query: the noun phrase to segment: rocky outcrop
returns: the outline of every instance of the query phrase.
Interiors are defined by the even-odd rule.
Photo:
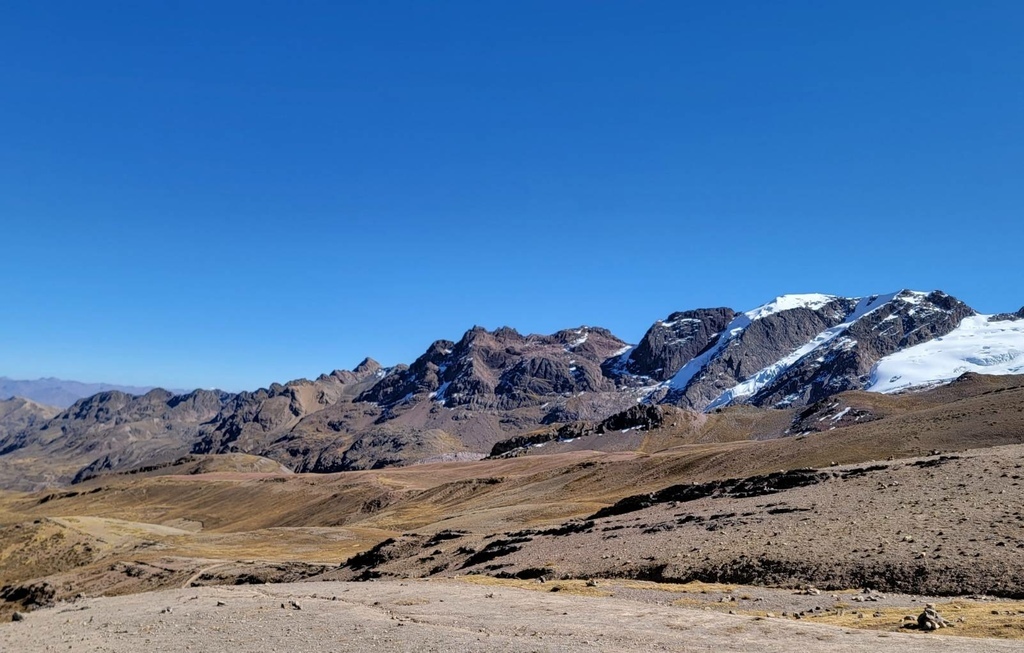
[[[730,332],[712,347],[713,353],[707,360],[695,359],[688,364],[696,369],[691,370],[684,366],[673,379],[673,386],[664,402],[699,410],[703,410],[723,393],[763,369],[773,364],[809,342],[820,333],[843,322],[858,303],[852,299],[835,297],[815,303],[772,311],[763,308],[736,317],[727,328]]]
[[[673,409],[655,405],[637,405],[610,417],[599,424],[597,432],[602,433],[636,429],[643,430],[648,430],[662,426],[666,420],[666,414]]]
[[[1015,313],[1001,313],[991,316],[990,321],[1006,321],[1024,319],[1024,306],[1020,310]]]
[[[736,313],[732,308],[706,308],[672,313],[667,319],[656,322],[646,333],[641,341],[630,353],[623,366],[625,370],[631,374],[648,377],[658,381],[668,380],[682,367],[712,343],[735,317]]]
[[[675,374],[663,402],[702,410],[740,403],[771,407],[808,405],[843,391],[864,388],[873,365],[885,356],[950,333],[974,311],[962,302],[940,291],[926,293],[904,291],[890,295],[855,299],[824,296],[788,296],[735,318],[722,337]]]
[[[750,404],[765,406],[810,404],[843,391],[862,388],[873,365],[882,358],[895,352],[947,334],[955,329],[964,318],[974,314],[973,310],[962,302],[944,293],[936,291],[927,295],[909,292],[898,293],[892,300],[857,320],[839,337],[810,352],[749,399]]]
[[[645,404],[633,406],[621,412],[617,413],[598,423],[583,421],[577,421],[565,424],[558,428],[521,435],[497,443],[491,448],[490,457],[503,457],[523,455],[528,448],[554,441],[568,441],[595,434],[615,433],[636,430],[648,430],[660,427],[674,414],[678,415],[680,411],[674,407]]]
[[[543,404],[555,396],[615,390],[615,384],[602,373],[601,365],[614,353],[624,349],[625,344],[605,329],[589,327],[561,331],[551,335],[523,335],[506,326],[491,332],[475,326],[457,342],[438,340],[407,369],[391,375],[358,397],[357,401],[372,402],[385,406],[428,400],[449,408],[461,406],[506,410]]]

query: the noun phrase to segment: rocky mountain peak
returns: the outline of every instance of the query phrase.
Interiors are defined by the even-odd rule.
[[[382,366],[375,360],[369,357],[366,357],[351,371],[358,376],[363,376],[373,374],[382,369]]]
[[[690,408],[702,410],[719,401],[722,394],[805,345],[819,334],[842,323],[858,304],[858,300],[819,294],[784,295],[752,310],[735,315],[717,339],[697,356],[685,364],[668,382],[668,394],[663,401]]]
[[[629,354],[621,368],[628,373],[661,381],[669,380],[675,373],[716,339],[737,314],[732,308],[720,307],[674,312],[665,319],[657,322],[647,331],[641,341]]]
[[[389,407],[421,396],[446,407],[474,405],[507,408],[543,403],[546,396],[614,388],[614,384],[601,373],[601,364],[614,353],[620,352],[625,344],[605,329],[590,327],[563,330],[551,335],[523,335],[508,326],[489,331],[481,327],[473,327],[457,342],[437,341],[406,370],[390,375],[359,397],[359,401],[370,401]]]
[[[133,396],[117,390],[111,390],[97,393],[91,396],[79,400],[58,416],[58,418],[81,420],[92,420],[103,421],[116,412],[122,409],[132,400]]]
[[[862,298],[845,298],[822,295],[784,296],[736,318],[727,328],[726,336],[673,376],[665,401],[698,409],[714,408],[735,403],[751,403],[757,405],[804,405],[844,390],[865,387],[869,370],[878,360],[894,352],[949,333],[974,311],[958,300],[938,290],[930,293],[907,290]]]

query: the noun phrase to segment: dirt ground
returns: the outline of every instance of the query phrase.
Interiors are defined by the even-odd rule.
[[[804,651],[857,652],[1020,651],[1020,642],[915,634],[875,632],[789,620],[662,605],[632,598],[582,596],[568,592],[538,592],[512,587],[482,586],[455,580],[342,582],[194,588],[83,600],[32,612],[24,620],[0,625],[0,650],[30,652],[59,650],[117,652],[205,651],[211,653],[349,651],[493,652],[560,651]]]

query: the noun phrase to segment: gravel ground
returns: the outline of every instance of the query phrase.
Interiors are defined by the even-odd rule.
[[[618,596],[596,598],[501,587],[477,586],[459,581],[431,580],[358,583],[329,582],[227,587],[203,587],[79,601],[29,613],[24,620],[0,625],[0,651],[184,652],[189,651],[219,652],[408,651],[428,652],[505,651],[757,651],[848,652],[1021,651],[1020,642],[859,631],[780,619],[733,615],[654,604]]]

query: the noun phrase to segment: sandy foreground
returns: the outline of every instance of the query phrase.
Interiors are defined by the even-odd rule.
[[[23,621],[0,625],[0,651],[55,651],[154,652],[158,651],[257,652],[420,651],[424,652],[507,651],[781,651],[822,652],[925,651],[1021,651],[1021,642],[962,638],[928,634],[879,633],[804,623],[778,618],[762,618],[644,603],[615,597],[589,597],[433,580],[358,583],[324,582],[247,586],[190,588],[117,597],[87,599],[29,613]]]

